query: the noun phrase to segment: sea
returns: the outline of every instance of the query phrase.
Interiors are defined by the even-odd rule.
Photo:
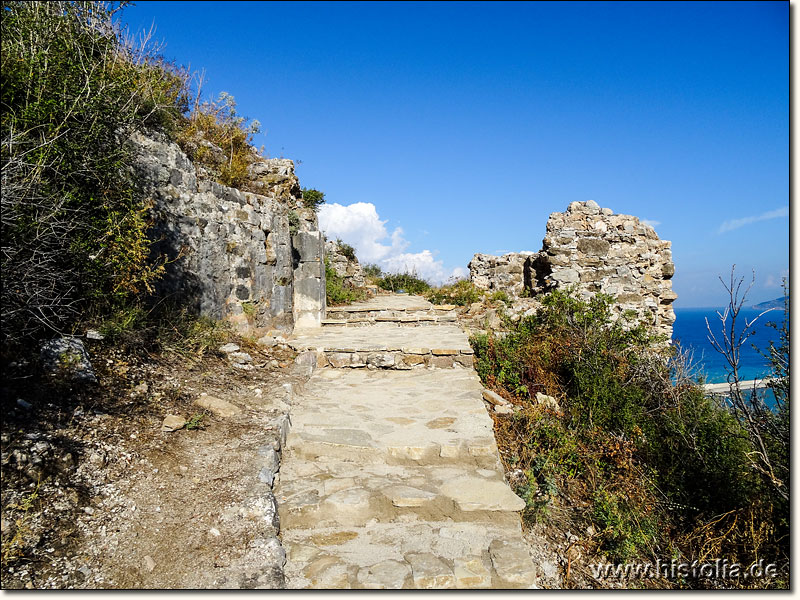
[[[678,343],[684,348],[693,351],[697,373],[704,375],[706,383],[723,383],[727,381],[726,361],[711,345],[705,318],[720,342],[722,325],[717,312],[723,313],[724,308],[675,308],[676,320],[673,326],[673,341]],[[746,341],[741,350],[739,373],[742,380],[759,379],[770,375],[770,365],[766,358],[755,349],[753,345],[767,354],[770,340],[778,344],[780,334],[773,328],[766,326],[769,321],[779,325],[783,322],[784,314],[782,309],[770,311],[757,320],[753,328],[755,333]],[[750,308],[742,308],[737,319],[737,328],[744,327],[745,319],[749,322],[760,314],[762,310]]]

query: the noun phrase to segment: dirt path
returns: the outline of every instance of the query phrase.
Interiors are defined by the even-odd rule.
[[[302,369],[292,365],[293,352],[250,348],[256,366],[248,372],[237,368],[220,353],[199,361],[167,360],[157,364],[137,361],[112,351],[91,353],[101,384],[100,388],[69,392],[59,405],[43,395],[17,407],[19,415],[12,411],[15,427],[3,429],[3,588],[141,589],[146,588],[283,588],[284,553],[280,543],[277,510],[271,488],[287,427],[286,415],[294,392],[306,378]],[[162,431],[162,421],[167,414],[181,415],[183,419],[202,414],[201,428]],[[202,398],[207,409],[195,403]]]

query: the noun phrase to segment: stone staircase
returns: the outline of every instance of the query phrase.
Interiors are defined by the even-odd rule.
[[[285,448],[276,492],[287,559],[285,571],[288,588],[368,589],[514,588],[535,587],[535,570],[522,535],[518,513],[525,505],[505,483],[490,418],[482,401],[482,386],[471,365],[472,354],[465,334],[452,323],[418,328],[372,323],[355,328],[337,327],[297,333],[290,342],[301,351],[297,361],[317,368],[293,407],[291,431]],[[404,313],[435,310],[423,299],[412,296],[383,296],[379,310]],[[352,316],[366,313],[357,305],[341,312]],[[398,367],[409,356],[422,356],[423,361]],[[336,354],[354,354],[359,360],[338,361]]]
[[[433,305],[423,306],[418,301],[419,297],[413,296],[396,295],[392,296],[379,295],[357,305],[334,307],[327,308],[327,318],[321,322],[323,327],[356,327],[383,324],[408,327],[408,326],[435,325],[445,323],[456,323],[455,305]]]
[[[353,368],[375,368],[405,370],[428,368],[472,367],[473,352],[464,333],[456,323],[456,316],[452,306],[435,306],[418,296],[396,295],[380,295],[359,304],[328,309],[328,315],[334,317],[323,321],[322,329],[298,330],[288,342],[300,354],[299,362],[316,367]],[[431,327],[408,329],[420,324],[435,325]]]

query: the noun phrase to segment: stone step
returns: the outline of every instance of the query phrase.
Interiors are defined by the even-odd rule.
[[[350,307],[332,307],[327,310],[326,318],[322,322],[323,327],[362,326],[373,324],[387,324],[410,327],[448,323],[455,323],[457,319],[456,313],[449,307],[436,307],[425,310],[384,310]]]
[[[455,463],[468,464],[475,468],[495,466],[498,449],[492,437],[477,437],[467,441],[445,440],[439,443],[433,441],[405,439],[400,434],[393,439],[381,438],[358,429],[325,425],[318,427],[307,427],[299,431],[292,431],[288,437],[288,442],[294,449],[295,454],[302,459],[311,460],[322,458],[358,461],[365,463],[378,462],[393,465],[446,465]]]
[[[289,444],[292,451],[302,458],[326,457],[373,463],[424,465],[452,463],[458,461],[478,467],[494,468],[499,459],[493,432],[493,423],[482,403],[482,384],[473,370],[457,370],[371,371],[363,369],[320,369],[306,383],[302,396],[303,410],[293,413]]]
[[[472,368],[474,359],[472,350],[461,350],[450,348],[404,348],[394,351],[361,351],[350,348],[332,348],[320,350],[307,350],[298,354],[296,361],[300,364],[310,364],[316,367],[407,370],[428,368],[433,369],[448,369],[461,367]]]
[[[448,313],[453,313],[457,307],[454,305],[433,305],[423,300],[424,304],[413,306],[376,306],[368,302],[363,305],[357,305],[335,306],[327,307],[326,314],[331,315],[336,315],[336,318],[344,318],[348,316],[356,317],[397,316],[436,316]]]
[[[419,520],[450,520],[454,522],[484,522],[513,527],[519,524],[519,511],[525,507],[524,501],[511,491],[503,479],[499,465],[492,469],[483,469],[461,464],[435,467],[363,464],[328,459],[323,462],[316,460],[291,460],[291,467],[281,473],[281,484],[276,488],[282,528],[297,528],[347,526],[363,526],[368,523],[407,520],[413,517]]]
[[[365,526],[286,529],[282,541],[287,553],[285,572],[288,588],[295,589],[502,589],[536,588],[536,570],[518,525],[511,527],[487,523],[454,523],[446,520],[432,521],[409,520],[402,523],[376,523]]]
[[[366,317],[350,318],[344,319],[328,318],[321,321],[321,325],[326,328],[337,327],[363,327],[376,324],[375,323],[393,325],[399,327],[435,326],[444,323],[452,323],[457,320],[456,315],[431,316],[385,316],[372,318]]]
[[[441,325],[434,327],[410,328],[382,323],[361,327],[336,327],[295,331],[287,343],[298,352],[297,363],[320,367],[349,368],[363,368],[408,370],[416,368],[433,368],[472,367],[474,353],[464,332],[457,325]]]

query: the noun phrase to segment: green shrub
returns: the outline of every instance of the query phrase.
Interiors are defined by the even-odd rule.
[[[612,319],[609,298],[598,295],[586,303],[558,290],[542,298],[542,309],[510,326],[506,336],[483,334],[472,337],[477,372],[486,386],[500,390],[520,405],[513,417],[496,420],[498,445],[508,469],[520,469],[524,477],[515,486],[527,505],[523,515],[528,522],[559,514],[562,519],[584,519],[594,525],[596,548],[618,562],[676,551],[709,553],[745,563],[766,555],[777,561],[787,554],[784,539],[788,513],[748,465],[749,442],[743,428],[732,413],[705,396],[699,385],[678,376],[668,350],[642,325],[624,318]],[[559,412],[536,405],[535,392],[542,392],[558,398]]]
[[[344,280],[331,266],[329,261],[326,256],[325,262],[326,284],[326,298],[327,304],[331,306],[349,304],[356,301],[363,300],[366,296],[366,292],[362,289],[351,288],[345,284]]]
[[[290,236],[296,235],[299,231],[300,221],[300,217],[297,211],[293,209],[288,211],[287,215],[288,219]]]
[[[410,294],[422,294],[431,288],[430,284],[424,280],[419,278],[412,274],[407,273],[397,274],[386,274],[379,280],[377,284],[380,288],[391,291],[403,290]]]
[[[507,293],[503,290],[498,290],[491,294],[490,301],[495,303],[500,302],[507,303],[505,304],[510,304],[511,300]]]
[[[146,50],[125,43],[114,23],[112,5],[96,2],[4,2],[2,24],[2,162],[3,186],[2,255],[2,313],[4,341],[14,341],[49,330],[64,330],[91,304],[113,307],[149,291],[162,273],[163,260],[150,254],[146,200],[134,184],[132,149],[124,142],[132,131],[155,127],[171,128],[188,108],[187,75]]]
[[[637,558],[652,556],[661,538],[658,518],[654,512],[645,509],[622,494],[602,488],[593,493],[591,515],[593,523],[598,527],[600,538],[599,549],[605,553],[611,562],[621,563]]]
[[[428,300],[437,305],[446,304],[452,304],[460,306],[465,306],[471,304],[480,300],[483,294],[474,286],[470,280],[462,279],[450,285],[430,289],[425,295]]]
[[[370,264],[372,263],[362,265],[362,270],[366,278],[377,279],[384,277],[381,268],[376,264]]]
[[[314,211],[318,211],[320,206],[325,202],[325,193],[318,190],[306,188],[302,188],[302,199],[304,207],[313,209]]]
[[[240,188],[249,181],[248,167],[255,162],[258,157],[251,145],[253,135],[260,131],[260,124],[257,120],[247,124],[248,119],[237,114],[235,98],[226,92],[222,92],[217,100],[200,102],[178,129],[175,136],[178,143],[195,164],[205,167],[219,183],[232,187]]]
[[[351,245],[345,243],[339,238],[337,238],[336,243],[338,245],[339,251],[342,255],[346,257],[350,262],[357,261],[355,250]]]

